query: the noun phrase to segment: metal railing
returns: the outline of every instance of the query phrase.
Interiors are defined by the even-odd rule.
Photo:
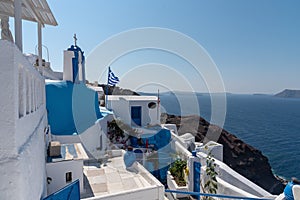
[[[182,191],[174,190],[170,190],[166,189],[165,192],[170,193],[186,194],[195,196],[200,197],[200,196],[213,197],[225,199],[231,199],[248,200],[273,200],[275,199],[267,198],[260,198],[246,197],[232,196],[228,195],[216,194],[203,193],[195,192]]]

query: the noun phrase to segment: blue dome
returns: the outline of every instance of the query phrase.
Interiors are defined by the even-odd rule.
[[[50,125],[52,134],[57,135],[69,135],[80,134],[93,125],[94,125],[97,120],[103,117],[99,110],[98,97],[97,92],[91,89],[87,88],[85,84],[74,84],[69,81],[60,81],[58,82],[50,82],[46,83],[46,106],[48,114],[48,121]]]

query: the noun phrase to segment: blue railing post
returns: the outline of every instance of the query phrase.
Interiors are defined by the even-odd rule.
[[[200,189],[201,179],[200,180],[201,172],[201,166],[200,159],[196,156],[197,152],[195,151],[192,152],[193,160],[193,191],[199,193],[200,193]],[[196,196],[193,198],[198,198],[196,199],[200,200],[200,196]]]

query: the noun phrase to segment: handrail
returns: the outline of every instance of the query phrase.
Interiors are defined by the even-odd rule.
[[[47,51],[47,62],[49,62],[49,51],[47,46],[46,45],[42,45],[42,47],[44,47]],[[35,48],[35,53],[37,56],[37,49],[38,45],[36,45]]]
[[[201,193],[197,192],[182,191],[176,190],[170,190],[166,189],[165,192],[174,193],[183,194],[187,194],[197,196],[202,196],[213,197],[229,199],[233,199],[250,200],[273,200],[275,199],[264,198],[260,198],[246,197],[242,197],[226,195],[218,194]]]

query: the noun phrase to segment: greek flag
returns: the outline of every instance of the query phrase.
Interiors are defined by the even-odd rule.
[[[108,81],[108,85],[110,86],[114,86],[119,82],[119,78],[115,76],[113,72],[111,70],[109,66]]]

